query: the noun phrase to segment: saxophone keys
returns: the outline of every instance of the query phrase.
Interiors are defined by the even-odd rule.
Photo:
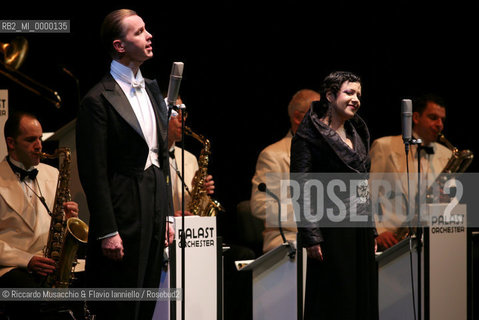
[[[53,225],[53,229],[57,232],[61,232],[63,229],[63,224],[58,222]]]

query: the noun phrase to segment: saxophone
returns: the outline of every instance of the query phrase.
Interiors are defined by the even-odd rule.
[[[462,173],[466,171],[473,159],[474,155],[470,150],[464,150],[460,151],[448,141],[442,133],[440,133],[437,138],[437,142],[442,144],[451,150],[452,154],[450,158],[440,174],[439,174],[434,182],[426,191],[426,203],[446,203],[450,202],[450,195],[443,193],[445,184],[449,180],[450,176],[456,173]],[[406,227],[399,227],[395,233],[396,239],[402,240],[409,236],[412,231],[410,227]],[[416,225],[418,221],[414,220],[410,225]]]
[[[225,211],[221,204],[216,200],[212,199],[207,193],[204,187],[206,182],[209,157],[211,153],[209,140],[200,135],[193,132],[189,127],[185,126],[185,133],[194,138],[203,144],[203,148],[201,151],[198,161],[199,168],[193,179],[192,185],[193,189],[191,192],[191,201],[188,206],[188,211],[195,215],[204,216],[216,216],[221,211]]]
[[[441,143],[451,150],[452,154],[451,157],[439,176],[437,177],[435,182],[429,187],[426,193],[426,202],[431,203],[450,202],[450,197],[443,192],[445,184],[449,179],[450,176],[455,173],[461,173],[465,172],[471,163],[474,157],[473,153],[469,150],[464,150],[460,151],[448,141],[441,132],[438,136],[437,142]]]
[[[438,142],[442,143],[452,151],[452,155],[448,162],[443,170],[443,173],[464,173],[471,163],[473,159],[473,153],[469,150],[464,150],[460,151],[455,147],[446,139],[442,133],[438,137]]]
[[[69,148],[58,148],[53,155],[44,153],[40,153],[40,157],[51,159],[60,158],[59,174],[53,210],[52,212],[50,228],[47,245],[44,249],[44,256],[53,259],[56,263],[54,272],[47,277],[46,284],[48,287],[59,288],[67,288],[70,284],[73,269],[76,264],[76,255],[79,245],[87,243],[88,233],[88,227],[85,222],[77,218],[70,218],[65,222],[65,213],[63,207],[64,202],[71,201],[71,197],[69,184],[71,171],[71,153]],[[63,159],[59,156],[63,154]]]

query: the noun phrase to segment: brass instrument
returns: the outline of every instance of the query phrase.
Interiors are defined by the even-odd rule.
[[[58,148],[53,155],[44,153],[39,153],[42,158],[54,159],[63,155],[63,160],[60,161],[59,175],[53,210],[51,220],[49,235],[47,244],[44,250],[44,256],[53,259],[56,263],[56,268],[54,272],[47,277],[46,283],[48,287],[61,288],[67,288],[70,284],[73,269],[76,264],[76,254],[80,244],[87,244],[88,232],[88,225],[78,218],[70,218],[65,222],[65,214],[63,204],[65,202],[71,201],[71,197],[69,184],[71,169],[71,153],[69,148]]]
[[[450,202],[450,195],[445,194],[443,192],[445,184],[453,174],[465,172],[473,160],[473,153],[469,150],[464,150],[460,151],[448,141],[442,133],[438,135],[437,142],[444,145],[451,150],[452,154],[449,160],[439,176],[437,177],[435,182],[430,186],[426,192],[426,203],[445,203]]]
[[[445,184],[449,179],[452,174],[465,172],[473,160],[474,154],[469,150],[464,150],[460,151],[448,141],[442,133],[440,133],[437,138],[437,142],[442,144],[451,150],[452,154],[451,157],[432,185],[426,190],[426,203],[446,203],[450,202],[450,195],[445,194],[443,192]],[[407,237],[411,231],[409,227],[399,227],[395,233],[396,238],[401,240]],[[416,217],[410,225],[415,225],[418,223]]]
[[[62,100],[58,93],[35,80],[22,73],[18,70],[24,61],[28,50],[28,41],[22,37],[17,37],[9,43],[0,43],[0,53],[3,53],[4,59],[0,63],[6,69],[0,69],[0,74],[6,77],[26,89],[55,105],[55,107],[60,108]]]
[[[464,150],[460,151],[449,142],[441,132],[438,137],[438,142],[443,144],[447,147],[452,151],[452,155],[448,162],[443,170],[443,173],[464,173],[471,163],[473,159],[473,153],[469,150]]]
[[[2,52],[4,56],[4,64],[16,70],[20,67],[26,57],[28,49],[28,43],[26,39],[21,37],[17,37],[10,43],[0,43],[0,52]]]
[[[225,211],[221,204],[216,200],[212,199],[206,192],[205,187],[209,158],[211,153],[209,140],[200,135],[193,132],[189,127],[185,126],[185,133],[202,143],[203,145],[198,161],[199,168],[194,177],[192,184],[191,201],[188,206],[188,211],[195,215],[204,216],[216,216],[219,211]]]

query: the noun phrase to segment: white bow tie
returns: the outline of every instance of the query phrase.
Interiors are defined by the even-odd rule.
[[[135,79],[132,79],[131,82],[132,87],[136,89],[143,88],[145,88],[145,83],[144,79],[139,80],[139,81]]]

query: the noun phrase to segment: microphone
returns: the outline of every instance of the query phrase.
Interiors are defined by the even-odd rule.
[[[258,190],[261,192],[266,192],[267,188],[266,189],[266,184],[264,183],[260,183],[258,186]]]
[[[278,204],[278,228],[284,244],[288,245],[290,249],[289,251],[290,251],[288,255],[290,259],[294,259],[296,252],[296,251],[292,245],[286,240],[281,224],[281,204],[279,198],[272,192],[268,189],[265,183],[260,183],[258,186],[258,190],[261,192],[265,192],[276,200]]]
[[[172,70],[170,76],[170,80],[167,95],[167,103],[169,107],[171,107],[176,105],[176,101],[178,97],[181,80],[184,66],[184,62],[174,62],[172,66]]]
[[[402,132],[403,140],[404,144],[408,145],[411,141],[412,137],[412,101],[409,99],[403,99],[401,102],[402,125]]]

